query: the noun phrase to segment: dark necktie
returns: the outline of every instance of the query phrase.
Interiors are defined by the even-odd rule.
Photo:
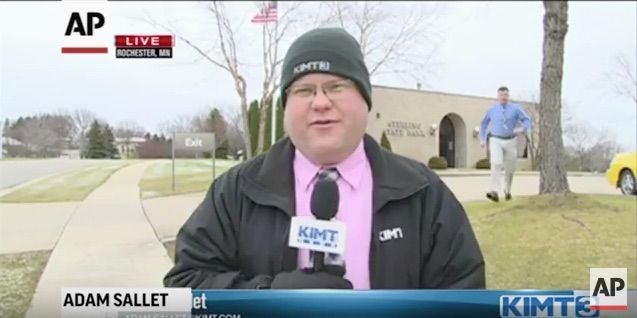
[[[336,181],[339,177],[339,173],[336,168],[324,168],[319,171],[318,175],[318,179],[321,180],[327,180]]]

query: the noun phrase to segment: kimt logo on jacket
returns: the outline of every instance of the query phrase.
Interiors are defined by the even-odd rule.
[[[402,229],[399,227],[395,227],[397,228],[382,230],[379,234],[379,238],[380,242],[383,242],[388,241],[394,239],[402,239],[403,237]]]

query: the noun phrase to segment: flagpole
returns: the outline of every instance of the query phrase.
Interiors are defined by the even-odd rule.
[[[277,1],[267,1],[258,14],[253,17],[252,22],[257,23],[263,23],[262,27],[262,31],[264,62],[264,68],[268,62],[265,56],[267,51],[266,44],[266,24],[272,21],[270,15],[274,10],[274,20],[275,24],[274,28],[274,39],[276,39],[278,35],[278,7]],[[271,146],[276,142],[276,113],[277,108],[275,96],[276,92],[272,92],[270,103],[271,111]],[[270,81],[277,81],[273,77]],[[276,63],[272,66],[276,68]],[[265,91],[261,96],[265,96]],[[261,107],[265,107],[267,105],[261,105]],[[267,86],[265,90],[270,89]],[[271,43],[269,43],[271,49]]]
[[[276,100],[275,96],[276,92],[273,92],[272,97],[272,101],[271,105],[272,109],[271,128],[272,132],[271,133],[271,145],[274,145],[276,140],[276,108],[277,110]],[[277,17],[275,21],[275,34],[274,32],[275,40],[277,36],[278,38],[278,12],[279,8],[277,3]],[[276,78],[273,78],[272,81],[276,82]],[[275,50],[279,49],[275,45]],[[276,64],[273,66],[276,67]]]

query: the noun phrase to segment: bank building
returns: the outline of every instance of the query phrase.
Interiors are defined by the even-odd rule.
[[[487,147],[481,149],[479,131],[481,121],[488,108],[496,103],[495,90],[493,98],[429,91],[425,90],[400,88],[374,85],[372,91],[372,100],[373,106],[369,114],[367,132],[379,142],[384,131],[390,143],[393,152],[426,163],[433,156],[445,157],[449,168],[468,169],[474,168],[477,161],[487,157]],[[518,147],[518,170],[530,170],[529,142],[526,137],[517,137]],[[512,99],[511,101],[522,106],[530,116],[536,112],[537,104]],[[538,128],[533,126],[534,131]]]

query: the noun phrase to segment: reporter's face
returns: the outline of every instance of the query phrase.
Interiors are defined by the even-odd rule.
[[[287,98],[284,116],[284,127],[295,147],[311,160],[318,164],[333,164],[341,161],[351,154],[359,144],[366,130],[368,111],[367,103],[358,90],[354,82],[344,78],[329,74],[316,73],[303,76],[290,85],[286,92]]]

